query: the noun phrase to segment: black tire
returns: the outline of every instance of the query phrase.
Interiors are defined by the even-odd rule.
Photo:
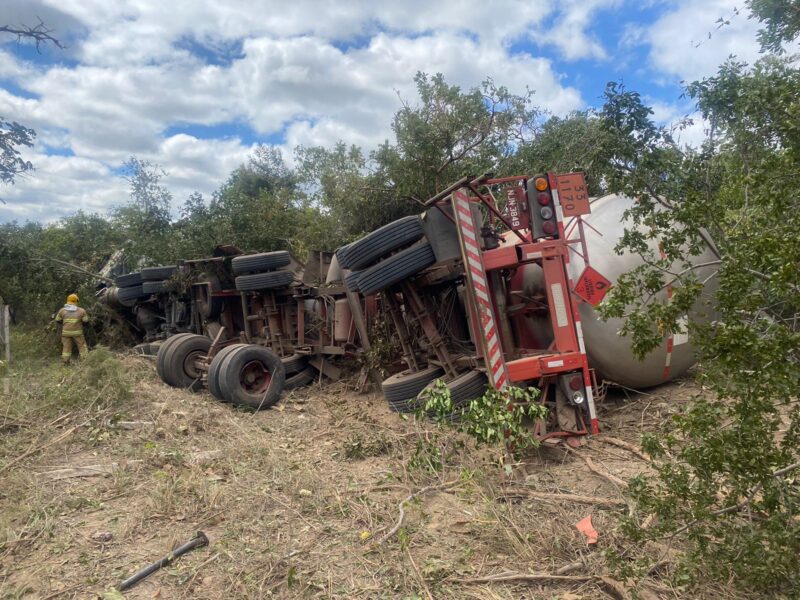
[[[435,262],[435,256],[429,243],[426,242],[406,249],[392,256],[365,270],[360,272],[358,280],[360,292],[366,296],[376,293],[400,282],[418,273]]]
[[[127,274],[123,275],[120,275],[115,278],[115,283],[118,288],[128,287],[137,285],[142,283],[141,273],[137,272]]]
[[[190,336],[181,338],[169,347],[166,353],[163,366],[164,379],[167,384],[177,388],[188,389],[197,392],[200,388],[200,380],[202,373],[194,367],[193,362],[201,356],[207,355],[211,345],[211,340],[206,336],[191,334]]]
[[[236,289],[241,291],[278,289],[288,287],[294,280],[294,274],[289,271],[274,271],[272,272],[262,273],[250,275],[241,275],[235,278],[235,283]]]
[[[286,357],[281,358],[287,378],[291,375],[293,375],[303,370],[307,366],[308,360],[308,355],[300,354],[296,353]]]
[[[198,315],[205,320],[212,320],[218,318],[223,310],[224,304],[223,298],[213,296],[214,284],[209,281],[202,281],[192,285],[192,296]]]
[[[391,376],[384,381],[381,386],[384,396],[393,411],[403,413],[413,412],[416,408],[418,394],[428,385],[443,375],[443,370],[437,366],[432,366],[417,372],[406,370]]]
[[[286,251],[277,251],[250,255],[238,256],[231,260],[232,269],[235,274],[263,272],[281,268],[290,264],[290,254]]]
[[[344,277],[344,281],[346,289],[351,292],[359,292],[359,279],[360,271],[356,271],[348,274]]]
[[[350,245],[343,255],[345,262],[339,257],[340,263],[343,267],[355,271],[360,270],[370,266],[397,249],[410,245],[423,237],[423,232],[421,220],[417,214],[399,219],[376,230]]]
[[[168,348],[182,337],[193,335],[189,333],[182,333],[170,337],[161,344],[158,350],[156,361],[156,368],[159,378],[166,383],[166,380],[164,374],[164,362]]]
[[[145,295],[158,294],[162,294],[167,292],[167,281],[144,281],[142,284],[142,290]]]
[[[274,352],[262,346],[249,345],[231,354],[219,372],[219,386],[225,399],[233,404],[247,406],[257,410],[270,407],[277,403],[285,383],[285,371],[280,359]]]
[[[117,289],[117,298],[121,303],[128,302],[147,296],[143,290],[143,284],[138,284],[132,286],[120,288]]]
[[[245,344],[232,344],[221,349],[215,356],[210,364],[207,379],[209,392],[217,399],[221,401],[226,401],[219,384],[219,374],[224,367],[225,363],[233,353],[239,349],[248,346]]]
[[[316,379],[317,375],[317,371],[312,367],[307,367],[307,368],[291,376],[286,378],[284,389],[289,390],[308,385]]]
[[[473,370],[459,375],[447,384],[454,409],[453,413],[446,418],[449,420],[457,420],[468,407],[471,400],[481,397],[485,393],[488,382],[486,374],[481,371]],[[424,389],[419,392],[416,402],[420,403],[424,401],[423,397]]]
[[[144,281],[160,281],[170,279],[178,268],[174,265],[168,265],[166,266],[161,266],[149,267],[141,269],[141,279]]]
[[[351,243],[337,249],[335,252],[336,257],[339,264],[340,268],[345,268],[344,265],[348,260],[348,254],[349,250],[353,243]]]

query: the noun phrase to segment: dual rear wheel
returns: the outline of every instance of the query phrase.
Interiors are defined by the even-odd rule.
[[[219,351],[208,367],[208,387],[214,397],[237,405],[248,406],[257,410],[270,407],[277,403],[286,384],[286,370],[280,358],[272,351],[262,346],[243,344],[234,344]],[[156,362],[157,371],[162,380],[170,386],[199,391],[203,368],[198,363],[207,357],[212,342],[208,337],[192,334],[179,334],[168,339],[160,348]]]

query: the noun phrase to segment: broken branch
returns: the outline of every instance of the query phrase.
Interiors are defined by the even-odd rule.
[[[398,506],[399,514],[397,522],[395,524],[377,543],[379,545],[384,543],[394,535],[401,527],[405,517],[405,505],[413,500],[433,491],[441,491],[452,487],[458,483],[458,481],[454,481],[439,485],[434,485],[425,487],[416,492],[411,494],[402,500]]]
[[[586,504],[614,506],[625,506],[628,504],[623,500],[599,497],[586,496],[574,494],[541,492],[519,488],[514,488],[506,491],[506,495],[521,495],[530,498],[560,502],[572,502]]]
[[[564,447],[568,452],[573,454],[582,460],[587,466],[591,472],[607,480],[613,484],[623,489],[628,489],[628,483],[609,472],[605,472],[599,469],[590,458],[585,456],[580,453],[575,451],[568,447]]]

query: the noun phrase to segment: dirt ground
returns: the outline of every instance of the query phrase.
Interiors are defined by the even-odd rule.
[[[647,469],[647,462],[629,450],[594,438],[572,453],[562,446],[541,448],[508,479],[498,465],[499,453],[475,447],[462,436],[390,412],[378,393],[358,394],[348,382],[309,387],[288,394],[276,408],[258,413],[245,412],[215,401],[207,392],[193,394],[168,387],[157,379],[152,359],[125,355],[122,360],[135,389],[131,400],[99,411],[83,407],[9,417],[13,394],[4,398],[6,417],[0,416],[0,598],[93,598],[203,530],[211,545],[189,553],[123,594],[127,599],[316,598],[476,598],[501,599],[690,598],[670,585],[668,565],[634,588],[612,579],[601,553],[619,543],[616,518],[628,510],[614,476],[625,479]],[[636,444],[640,434],[666,426],[667,416],[697,390],[689,380],[640,394],[613,391],[599,409],[604,435]],[[599,537],[597,548],[590,548],[574,525],[590,514]],[[561,574],[556,578],[504,581],[505,574]],[[702,598],[735,598],[731,591],[707,588]],[[401,500],[418,493],[404,505],[404,517],[399,524]],[[564,494],[585,496],[566,500]]]

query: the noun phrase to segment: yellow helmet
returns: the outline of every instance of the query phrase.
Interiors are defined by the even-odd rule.
[[[72,304],[77,304],[79,301],[77,294],[71,293],[67,298],[67,303]]]

